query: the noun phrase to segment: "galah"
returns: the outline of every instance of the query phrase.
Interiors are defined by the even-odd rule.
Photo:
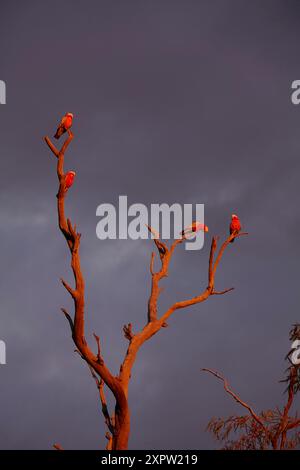
[[[71,113],[66,113],[61,120],[61,121],[55,135],[53,136],[57,139],[59,139],[65,132],[71,128],[73,120],[73,114]]]
[[[237,215],[236,214],[232,214],[231,218],[230,229],[230,235],[234,234],[238,234],[241,230],[241,224],[239,219]],[[232,244],[234,241],[234,239],[232,239],[231,242]]]
[[[201,230],[204,232],[208,232],[209,231],[208,226],[200,222],[196,221],[193,222],[181,232],[181,236],[186,237],[186,235],[189,235],[195,233]]]
[[[76,175],[76,172],[74,171],[69,171],[65,176],[65,186],[67,190],[73,185],[74,179]]]

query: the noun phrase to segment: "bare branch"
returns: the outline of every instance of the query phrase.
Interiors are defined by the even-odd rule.
[[[210,289],[211,288],[213,288],[213,269],[214,255],[217,248],[217,237],[213,237],[211,245],[209,260],[208,280],[208,281]]]
[[[229,288],[222,291],[217,291],[213,290],[211,293],[211,295],[223,295],[234,290],[234,287]]]
[[[232,234],[225,240],[220,249],[215,262],[213,266],[212,273],[212,277],[214,278],[217,268],[223,255],[225,250],[231,241],[242,236],[248,235],[248,233],[246,232],[243,232],[239,233],[234,233]]]
[[[74,329],[74,324],[72,319],[70,315],[66,310],[67,309],[61,308],[62,313],[64,314],[68,321],[69,322],[72,334],[73,337]]]
[[[113,449],[113,437],[108,431],[105,436],[108,441],[106,448],[106,450],[110,450],[109,451]]]
[[[58,158],[60,152],[59,151],[51,141],[47,135],[45,138],[44,136],[44,139],[46,143],[54,155]]]
[[[98,346],[98,355],[96,356],[92,351],[85,340],[84,321],[84,280],[81,269],[79,252],[80,242],[80,234],[76,232],[76,226],[73,227],[70,220],[65,218],[65,199],[66,193],[65,186],[64,163],[64,154],[73,138],[73,134],[68,131],[68,136],[59,153],[48,137],[44,139],[50,149],[58,159],[57,166],[57,174],[59,182],[59,188],[57,196],[58,223],[61,231],[65,238],[71,253],[71,265],[75,280],[76,286],[76,290],[72,289],[71,286],[62,279],[61,281],[65,288],[71,295],[74,301],[74,319],[72,323],[73,332],[72,336],[77,349],[81,356],[94,371],[95,373],[99,375],[112,392],[116,400],[115,433],[116,439],[114,443],[114,448],[123,449],[127,448],[129,429],[129,411],[127,399],[123,387],[118,378],[112,375],[100,354],[100,340],[95,336]],[[63,311],[71,326],[70,316],[67,312]]]
[[[280,425],[275,436],[276,441],[281,434],[280,450],[284,448],[286,442],[287,430],[292,428],[289,427],[289,418],[288,414],[293,403],[295,394],[294,391],[294,386],[297,379],[297,369],[294,365],[290,368],[287,403],[284,408]]]
[[[155,254],[156,253],[152,252],[151,257],[150,268],[150,272],[153,277],[154,274],[154,266]]]
[[[128,339],[129,341],[133,341],[132,340],[134,336],[133,332],[132,331],[132,324],[130,323],[127,324],[129,325],[124,325],[123,327],[123,331],[126,339]]]
[[[294,417],[288,416],[290,411],[296,394],[298,391],[297,383],[299,366],[292,365],[288,368],[289,376],[280,382],[288,382],[287,392],[288,390],[287,401],[282,411],[279,407],[262,411],[259,415],[233,391],[231,390],[227,381],[222,375],[217,372],[210,369],[202,369],[223,381],[225,391],[233,397],[235,401],[248,410],[248,415],[244,416],[231,416],[227,419],[219,418],[213,418],[208,425],[208,430],[212,432],[219,441],[225,441],[225,449],[238,450],[247,449],[256,449],[265,450],[269,449],[278,450],[293,449],[297,448],[300,443],[300,431],[294,431],[293,435],[288,437],[289,432],[300,427],[300,420],[297,413]],[[233,440],[229,438],[229,433],[238,433],[237,438]],[[291,335],[298,334],[296,330],[292,330]]]
[[[155,274],[153,271],[151,290],[148,306],[148,322],[141,332],[136,333],[129,345],[123,362],[120,369],[120,380],[124,385],[127,396],[128,390],[128,385],[131,375],[131,371],[138,351],[142,344],[158,332],[162,328],[168,326],[167,321],[170,316],[177,310],[185,308],[202,302],[208,299],[212,295],[219,295],[231,291],[233,287],[222,292],[213,291],[216,269],[221,260],[223,254],[230,241],[233,237],[229,236],[223,244],[217,257],[217,261],[213,265],[214,259],[214,255],[217,248],[217,237],[213,237],[210,252],[208,273],[209,279],[209,286],[200,294],[190,299],[174,303],[159,319],[157,316],[158,309],[157,304],[161,290],[159,286],[160,281],[168,275],[168,271],[171,259],[177,246],[184,242],[184,239],[178,239],[173,242],[170,248],[161,259],[162,263],[161,270]]]
[[[69,292],[73,299],[77,298],[76,297],[76,291],[73,289],[71,287],[63,278],[61,278],[61,282],[67,291]]]
[[[99,379],[96,374],[93,368],[89,365],[89,368],[92,376],[96,384],[96,386],[99,392],[99,395],[101,403],[102,412],[107,426],[112,435],[114,434],[114,426],[108,410],[107,403],[104,391],[104,383],[103,379]]]
[[[66,190],[64,168],[64,155],[73,138],[73,134],[69,130],[68,137],[63,144],[61,150],[57,150],[48,137],[45,138],[47,145],[57,158],[57,175],[59,183],[59,189],[57,195],[58,224],[69,248],[71,256],[71,266],[75,281],[75,289],[62,279],[62,283],[74,300],[74,320],[66,310],[62,310],[70,324],[75,345],[80,355],[87,363],[98,386],[104,415],[110,431],[108,447],[114,449],[122,450],[127,448],[130,425],[130,419],[128,403],[128,386],[133,365],[140,347],[146,341],[167,325],[167,321],[174,311],[205,301],[212,295],[220,295],[233,289],[228,289],[222,292],[214,291],[214,284],[216,271],[228,243],[242,234],[234,234],[227,238],[221,247],[215,260],[215,253],[217,249],[217,237],[213,238],[211,247],[208,271],[209,285],[203,292],[192,298],[174,303],[165,313],[158,317],[158,300],[162,290],[159,283],[168,275],[170,263],[176,247],[185,242],[185,237],[174,240],[170,247],[159,239],[159,234],[153,239],[160,256],[161,266],[158,272],[154,272],[154,253],[152,253],[150,265],[151,279],[151,290],[148,305],[148,320],[145,326],[140,332],[133,334],[131,323],[126,324],[123,329],[125,337],[130,341],[124,359],[121,365],[119,376],[114,376],[106,365],[101,354],[100,341],[98,336],[94,334],[97,344],[97,356],[93,353],[85,338],[85,285],[80,262],[80,245],[81,235],[77,232],[76,225],[72,226],[71,220],[65,217],[65,204]],[[108,421],[109,414],[104,410],[106,402],[103,391],[104,383],[114,395],[116,403],[114,417]],[[149,232],[153,233],[153,229],[148,225]]]
[[[100,339],[99,336],[98,336],[94,333],[93,335],[96,341],[97,345],[97,357],[99,364],[103,365],[104,363],[104,361],[101,355]]]
[[[61,152],[59,153],[64,155],[69,145],[73,139],[74,137],[73,132],[72,134],[71,130],[66,131],[68,132],[68,137],[65,141],[60,151]]]
[[[221,374],[217,372],[207,368],[203,368],[202,370],[211,374],[223,382],[225,391],[230,395],[232,396],[235,401],[248,410],[254,420],[263,428],[266,433],[268,433],[268,431],[260,417],[255,412],[250,405],[249,405],[245,402],[234,392],[230,389],[228,382]]]
[[[179,238],[181,239],[176,239],[172,244],[170,250],[170,251],[171,256],[174,252],[174,251],[178,245],[182,244],[185,240],[185,238]]]
[[[54,155],[58,158],[59,158],[59,155],[64,155],[68,147],[72,140],[73,140],[74,136],[70,130],[68,130],[68,137],[63,144],[61,150],[59,151],[52,142],[48,136],[45,136],[44,139],[46,143]]]

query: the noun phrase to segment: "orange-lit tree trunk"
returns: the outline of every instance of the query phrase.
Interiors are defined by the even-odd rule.
[[[84,280],[81,269],[80,260],[80,234],[65,215],[65,198],[67,193],[64,170],[64,155],[73,138],[73,134],[69,130],[68,137],[59,151],[47,136],[45,139],[46,143],[57,159],[57,174],[59,182],[59,188],[57,196],[58,221],[60,229],[66,240],[71,256],[71,265],[75,282],[75,288],[71,287],[63,278],[62,283],[71,296],[74,302],[74,313],[72,317],[64,308],[62,311],[70,324],[73,340],[81,357],[88,365],[94,378],[99,391],[99,395],[102,407],[102,411],[108,431],[106,436],[108,440],[107,449],[120,450],[127,449],[130,431],[130,412],[128,404],[128,389],[133,366],[138,352],[143,343],[153,336],[162,328],[166,327],[168,318],[177,310],[203,302],[213,295],[221,295],[232,290],[232,288],[219,292],[214,287],[216,271],[225,250],[232,240],[244,234],[233,233],[223,243],[217,253],[217,237],[212,239],[208,268],[208,284],[202,293],[192,298],[175,303],[159,317],[157,303],[161,291],[160,286],[160,281],[167,276],[170,262],[177,246],[184,242],[185,238],[174,241],[169,248],[162,240],[154,239],[160,260],[160,268],[154,272],[155,253],[152,253],[150,265],[151,281],[151,291],[148,306],[147,322],[142,330],[134,333],[131,323],[123,326],[124,336],[129,342],[126,354],[117,375],[113,375],[104,362],[101,350],[99,337],[94,335],[97,346],[97,354],[93,353],[85,337],[84,321],[85,317],[84,302]],[[111,416],[108,410],[104,393],[104,385],[111,390],[115,400],[115,407],[114,412]]]

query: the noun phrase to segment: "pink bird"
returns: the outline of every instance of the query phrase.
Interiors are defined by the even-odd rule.
[[[201,230],[204,232],[208,232],[209,231],[208,226],[204,224],[197,221],[194,221],[193,223],[184,229],[181,233],[182,237],[186,237],[186,235],[190,235],[197,232]]]
[[[230,229],[230,235],[234,234],[238,234],[241,230],[241,224],[239,219],[237,215],[236,214],[232,214],[231,218]],[[232,239],[231,242],[232,244],[234,241],[234,239]]]
[[[65,132],[71,128],[73,120],[73,114],[71,113],[66,113],[64,117],[62,119],[57,130],[55,135],[53,136],[57,139],[59,139]]]
[[[66,174],[65,178],[65,182],[66,190],[68,190],[73,184],[76,174],[76,172],[74,171],[70,171]]]

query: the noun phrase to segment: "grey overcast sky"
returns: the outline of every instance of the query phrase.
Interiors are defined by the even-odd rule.
[[[216,448],[217,444],[204,429],[212,416],[225,416],[243,411],[225,395],[220,383],[200,371],[201,367],[213,367],[224,373],[241,396],[259,410],[283,404],[284,357],[289,349],[288,330],[299,319],[299,238],[300,108],[291,104],[291,82],[300,78],[300,4],[297,0],[105,1],[32,1],[0,0],[0,79],[7,83],[7,104],[0,106],[0,207],[1,218],[0,337],[7,345],[7,365],[0,367],[0,446],[4,449],[50,449],[54,441],[69,449],[93,449],[105,446],[105,430],[95,387],[88,370],[76,354],[65,319],[60,315],[60,306],[71,307],[70,299],[58,281],[61,276],[72,281],[66,244],[57,228],[55,161],[42,139],[45,134],[53,135],[60,117],[67,111],[74,112],[74,140],[66,159],[66,167],[77,171],[77,179],[67,199],[67,213],[82,232],[82,264],[86,282],[86,336],[90,342],[94,331],[101,337],[105,360],[116,373],[127,345],[121,331],[124,323],[132,322],[136,330],[145,323],[150,282],[149,263],[152,246],[150,241],[99,241],[96,237],[96,207],[103,202],[116,203],[119,195],[126,194],[130,203],[204,203],[206,220],[211,233],[226,237],[231,213],[237,212],[250,236],[238,240],[227,250],[217,275],[217,289],[234,286],[236,291],[174,314],[168,326],[141,348],[134,370],[129,392],[132,415],[131,449],[161,449]],[[196,295],[205,285],[210,238],[199,252],[177,251],[160,303],[161,312],[176,300]]]

